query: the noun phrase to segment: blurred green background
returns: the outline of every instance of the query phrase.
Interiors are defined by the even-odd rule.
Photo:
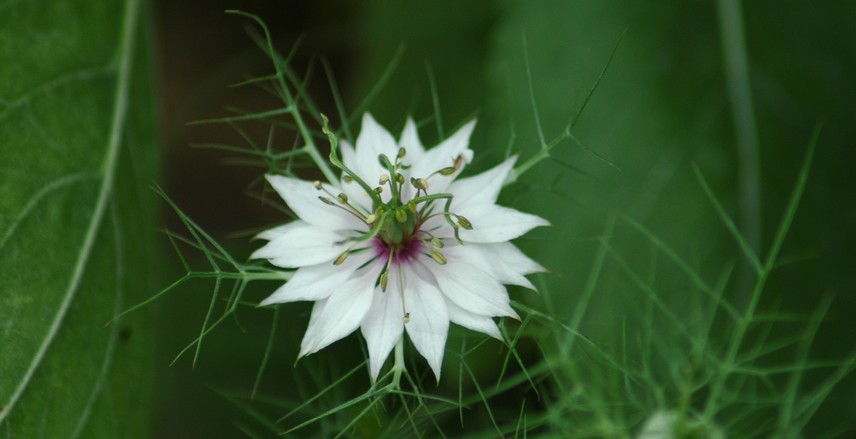
[[[442,126],[447,134],[476,114],[479,120],[471,145],[477,155],[470,172],[486,169],[503,158],[508,148],[528,159],[541,144],[532,105],[534,99],[547,141],[560,134],[571,116],[577,113],[618,43],[615,56],[572,132],[583,146],[567,140],[502,196],[504,204],[548,218],[554,225],[519,238],[518,245],[552,272],[537,279],[542,295],[512,289],[512,298],[569,319],[580,299],[607,223],[616,220],[611,245],[629,266],[655,280],[658,294],[680,314],[693,304],[688,279],[622,218],[629,217],[649,228],[712,283],[731,265],[737,264],[726,295],[737,304],[746,300],[739,250],[701,190],[691,168],[696,164],[733,218],[738,218],[737,150],[715,2],[463,1],[432,2],[156,1],[154,30],[160,122],[167,195],[241,260],[258,244],[235,232],[256,230],[284,220],[281,213],[254,198],[263,169],[229,164],[232,154],[188,146],[211,142],[246,145],[233,129],[224,125],[187,125],[192,121],[230,114],[227,106],[260,111],[278,104],[262,91],[227,86],[252,76],[271,73],[270,63],[247,35],[249,20],[222,13],[233,7],[259,15],[270,26],[279,49],[285,53],[302,37],[293,65],[300,73],[312,68],[309,90],[327,114],[337,114],[319,58],[329,61],[347,109],[355,109],[402,48],[399,64],[369,110],[395,134],[408,114],[426,122],[420,134],[427,145],[438,139],[428,72],[435,80]],[[742,6],[761,160],[762,247],[770,244],[794,184],[814,125],[825,120],[805,194],[781,254],[787,262],[771,276],[761,309],[807,316],[827,294],[834,296],[833,305],[812,348],[813,359],[839,359],[853,351],[856,287],[852,249],[856,236],[855,180],[853,174],[856,104],[856,6],[850,2],[794,3],[751,1]],[[197,336],[211,297],[213,283],[198,280],[158,301],[159,387],[155,404],[155,438],[240,437],[236,424],[253,426],[253,420],[218,393],[251,389],[267,342],[273,310],[247,307],[206,338],[195,368],[189,354],[167,367],[179,350]],[[623,335],[638,333],[644,296],[614,261],[607,262],[581,326],[583,334],[606,348],[620,349]],[[354,336],[292,367],[310,308],[304,303],[282,307],[275,349],[261,383],[263,394],[296,397],[293,373],[331,363],[362,356]],[[856,413],[856,377],[849,377],[831,396],[805,434],[809,438],[852,426]],[[486,350],[482,374],[494,377],[497,345]],[[276,284],[253,284],[246,298],[260,301]],[[269,129],[264,123],[241,126],[262,144]],[[293,134],[278,132],[275,144],[284,150],[293,143]],[[805,319],[776,327],[780,334],[801,330]],[[182,227],[164,204],[164,223],[174,231]],[[829,370],[808,374],[807,383],[818,383]],[[362,390],[368,382],[360,372],[352,387]],[[731,328],[717,325],[714,337],[725,337]],[[522,396],[506,395],[512,411]],[[537,356],[535,349],[522,344],[523,355]],[[451,382],[454,369],[447,358],[446,376]]]

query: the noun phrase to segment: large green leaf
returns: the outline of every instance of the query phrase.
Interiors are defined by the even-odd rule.
[[[0,12],[0,437],[141,437],[147,435],[151,340],[145,312],[114,320],[120,310],[152,291],[154,198],[147,187],[152,182],[156,149],[153,134],[153,112],[143,12],[139,1],[55,1],[2,2]]]

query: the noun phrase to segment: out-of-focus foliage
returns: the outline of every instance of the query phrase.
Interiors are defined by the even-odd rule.
[[[0,438],[73,437],[148,437],[153,344],[151,321],[147,312],[115,319],[121,310],[151,293],[154,267],[155,198],[148,188],[155,176],[154,114],[146,13],[138,1],[4,2],[0,10],[0,208]]]

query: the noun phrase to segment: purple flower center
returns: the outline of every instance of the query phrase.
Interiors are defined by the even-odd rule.
[[[389,259],[392,254],[392,263],[396,264],[407,263],[416,258],[424,246],[421,241],[413,236],[401,243],[397,244],[390,244],[385,242],[378,235],[372,240],[375,253],[385,264]]]

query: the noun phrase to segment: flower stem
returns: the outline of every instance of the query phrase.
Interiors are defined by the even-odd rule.
[[[403,335],[397,343],[394,349],[394,364],[392,369],[393,373],[393,379],[392,386],[395,390],[400,388],[400,381],[402,372],[406,371],[406,367],[404,362],[403,345]]]

